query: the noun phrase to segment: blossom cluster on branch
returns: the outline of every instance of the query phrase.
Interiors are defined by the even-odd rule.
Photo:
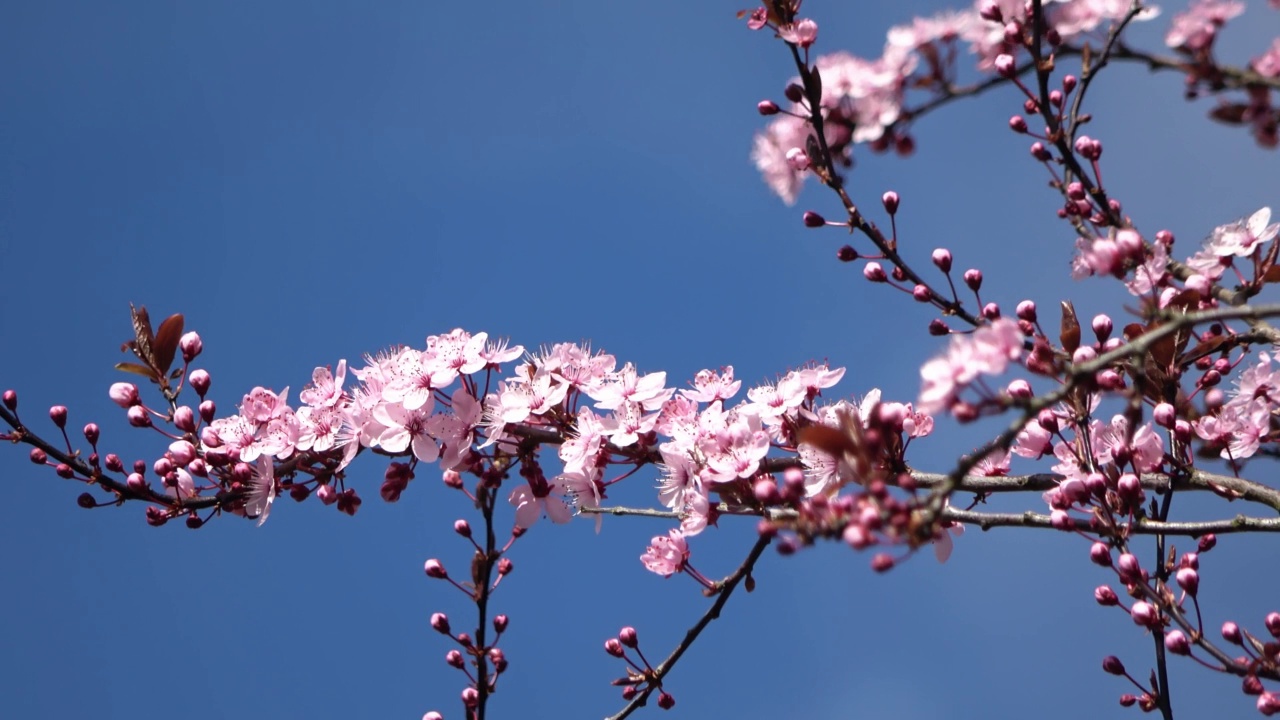
[[[1161,57],[1126,46],[1122,34],[1131,21],[1155,19],[1155,9],[1122,0],[992,0],[890,29],[883,56],[871,61],[843,53],[811,57],[820,23],[799,15],[800,1],[775,0],[744,15],[749,29],[772,31],[799,73],[783,91],[789,107],[764,99],[757,111],[774,118],[756,139],[752,156],[770,187],[789,205],[809,178],[831,190],[842,216],[805,211],[803,225],[855,237],[835,253],[841,262],[861,262],[863,279],[937,311],[927,330],[948,345],[919,369],[921,392],[913,401],[889,401],[870,388],[859,398],[835,390],[846,371],[814,362],[744,391],[731,366],[700,371],[683,388],[583,344],[561,343],[533,351],[462,329],[427,337],[423,347],[396,347],[317,369],[292,405],[288,389],[252,388],[229,413],[211,399],[212,373],[194,366],[204,342],[175,314],[154,330],[145,308],[132,311],[134,361],[117,366],[154,384],[160,402],[149,402],[138,384],[120,381],[108,390],[132,426],[158,434],[157,456],[129,463],[102,447],[97,423],[82,426],[86,449],[71,441],[68,408],[58,405],[47,413],[62,437],[49,441],[18,415],[18,393],[5,390],[0,417],[10,428],[0,438],[29,445],[31,462],[96,488],[79,496],[84,508],[143,501],[152,526],[179,519],[194,529],[223,514],[265,522],[283,494],[356,514],[363,500],[347,474],[354,462],[385,461],[380,497],[394,503],[434,463],[446,488],[465,494],[478,514],[452,526],[467,548],[469,572],[458,576],[438,557],[424,562],[426,577],[447,582],[480,610],[476,626],[459,631],[447,613],[435,612],[430,625],[454,644],[445,661],[467,677],[461,700],[466,717],[480,718],[509,663],[499,643],[511,617],[490,612],[491,595],[513,570],[512,549],[543,516],[562,524],[577,516],[657,515],[675,521],[639,554],[643,567],[661,576],[687,575],[715,602],[665,661],[651,663],[630,626],[603,644],[607,655],[624,662],[622,718],[656,695],[659,708],[676,704],[663,680],[738,586],[753,588],[755,562],[770,545],[786,556],[824,539],[871,551],[870,567],[884,573],[928,546],[945,562],[963,525],[1047,528],[1078,538],[1089,561],[1111,573],[1092,595],[1100,606],[1120,609],[1154,641],[1155,668],[1149,681],[1137,680],[1114,655],[1102,667],[1136,686],[1119,701],[1172,718],[1166,658],[1184,655],[1216,671],[1237,676],[1263,715],[1280,712],[1280,612],[1267,613],[1258,626],[1228,620],[1214,633],[1202,618],[1200,565],[1224,535],[1280,531],[1280,489],[1240,476],[1259,459],[1280,454],[1280,369],[1273,368],[1280,305],[1249,303],[1280,279],[1280,230],[1267,207],[1211,229],[1195,250],[1185,252],[1168,229],[1142,230],[1103,182],[1103,140],[1082,134],[1084,99],[1093,80],[1111,61],[1133,61],[1185,74],[1188,94],[1222,94],[1214,120],[1246,125],[1263,148],[1275,147],[1280,116],[1269,95],[1280,86],[1280,40],[1240,69],[1221,66],[1212,53],[1225,23],[1243,12],[1243,3],[1199,0],[1174,16],[1164,40],[1175,56]],[[1076,240],[1071,274],[1080,281],[1119,280],[1137,305],[1128,318],[1102,313],[1084,323],[1064,299],[1054,328],[1030,298],[1007,308],[984,297],[984,276],[978,267],[960,271],[949,248],[931,248],[925,273],[899,249],[897,192],[877,198],[891,228],[887,234],[868,218],[843,184],[857,144],[912,153],[911,122],[949,102],[998,89],[1013,97],[1009,131],[1032,138],[1028,154],[1059,196],[1051,212]],[[932,475],[908,458],[944,416],[962,424],[1002,415],[1009,421],[985,444]],[[693,567],[694,538],[736,515],[755,518],[753,544],[739,568],[721,579]],[[1260,508],[1260,515],[1228,514],[1210,521],[1184,521],[1173,515],[1175,495],[1198,490]],[[658,469],[656,508],[611,505],[610,492],[649,465]],[[1037,492],[1035,505],[1012,517],[976,509],[994,492]],[[980,81],[959,85],[960,46],[974,54]],[[1013,463],[1043,461],[1050,473],[1013,476]],[[1155,543],[1155,563],[1139,561],[1137,542],[1147,536]],[[1178,554],[1168,540],[1191,537],[1196,549]],[[907,92],[929,96],[913,107]],[[1078,57],[1078,72],[1058,72]]]

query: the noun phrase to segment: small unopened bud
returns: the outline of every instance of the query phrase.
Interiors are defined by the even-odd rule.
[[[338,498],[338,494],[332,485],[326,484],[320,486],[315,492],[318,499],[325,505],[331,505],[336,502]]]
[[[432,558],[424,562],[424,569],[427,576],[436,579],[445,579],[448,577],[446,569],[438,559]]]
[[[766,477],[756,481],[753,486],[753,493],[757,501],[765,505],[772,505],[781,502],[781,495],[774,480]]]
[[[509,558],[503,557],[499,562],[497,568],[500,576],[504,576],[510,573],[515,568],[512,562]]]
[[[638,636],[636,630],[632,627],[628,626],[623,628],[619,633],[618,638],[621,643],[627,647],[634,649],[638,647]]]
[[[202,398],[206,395],[211,385],[211,376],[206,370],[198,369],[191,372],[188,376],[188,383],[197,393]]]
[[[661,709],[668,710],[675,706],[675,698],[669,693],[665,691],[662,691],[659,696],[657,703]]]
[[[944,273],[949,273],[951,269],[953,260],[951,252],[944,248],[936,248],[931,255],[932,262]]]
[[[912,292],[913,299],[917,301],[917,302],[926,303],[930,302],[932,295],[929,288],[922,284],[918,284],[913,287]]]
[[[1164,640],[1165,648],[1174,655],[1189,655],[1191,651],[1190,643],[1186,635],[1180,630],[1175,629],[1167,633]]]
[[[463,669],[465,662],[461,652],[456,649],[452,649],[446,653],[446,663],[452,667],[459,669]]]
[[[769,116],[779,113],[780,109],[777,104],[770,100],[762,100],[757,105],[757,110],[760,115],[765,116]]]
[[[1222,626],[1221,632],[1223,639],[1233,644],[1239,645],[1243,643],[1243,635],[1238,625],[1234,622],[1226,621]]]
[[[1114,606],[1119,604],[1119,600],[1115,592],[1108,586],[1100,586],[1093,591],[1095,599],[1098,604],[1104,606]]]
[[[1014,58],[1008,54],[999,54],[995,60],[994,66],[998,74],[1006,78],[1012,78],[1016,73],[1016,66]]]
[[[974,269],[967,269],[963,275],[963,280],[970,290],[976,292],[982,287],[983,276],[980,270]]]
[[[1010,129],[1019,134],[1024,134],[1028,132],[1028,127],[1025,118],[1020,115],[1012,115],[1008,122]]]
[[[56,405],[49,408],[49,417],[59,429],[64,429],[67,421],[68,409],[64,406]]]
[[[466,687],[460,694],[461,699],[465,707],[469,709],[475,709],[479,704],[479,695],[478,690],[474,687]]]
[[[1108,567],[1112,565],[1112,561],[1109,547],[1105,544],[1100,542],[1096,542],[1091,546],[1090,555],[1091,562],[1103,567]]]
[[[136,427],[148,427],[152,425],[151,417],[145,409],[138,404],[128,408],[127,414],[128,420],[131,426]]]
[[[890,215],[894,215],[898,210],[900,199],[899,195],[894,191],[887,191],[882,196],[882,202],[885,209]]]
[[[1176,580],[1179,586],[1190,596],[1195,597],[1198,591],[1198,584],[1199,580],[1197,571],[1189,567],[1185,567],[1178,570],[1176,574]]]
[[[442,634],[449,634],[451,627],[446,614],[439,612],[431,614],[430,624],[433,629]]]
[[[799,84],[791,83],[785,88],[784,93],[785,97],[791,102],[796,103],[800,102],[804,97],[804,89]]]
[[[1271,612],[1264,618],[1264,623],[1269,633],[1274,637],[1280,639],[1280,612]]]
[[[194,432],[196,428],[195,415],[194,411],[188,406],[183,405],[175,409],[173,418],[174,426],[180,430],[187,433]]]
[[[467,520],[463,519],[457,519],[453,526],[454,532],[465,538],[470,538],[472,535],[472,530]]]
[[[179,346],[185,363],[189,363],[202,352],[203,346],[202,341],[198,333],[193,331],[182,335],[179,341]]]
[[[843,262],[851,262],[858,259],[859,255],[855,249],[850,245],[845,245],[837,250],[837,259]]]
[[[1024,379],[1019,378],[1014,380],[1009,383],[1006,390],[1009,396],[1015,399],[1022,400],[1028,400],[1033,396],[1033,392],[1029,383]]]
[[[1133,604],[1130,610],[1131,617],[1135,624],[1146,627],[1151,627],[1154,623],[1158,621],[1158,615],[1154,606],[1147,602],[1143,601],[1138,601]]]
[[[505,614],[499,614],[493,618],[493,626],[496,632],[501,633],[507,629],[509,622],[509,617]]]
[[[863,270],[864,277],[869,281],[877,283],[887,282],[887,276],[881,265],[876,262],[868,262]]]
[[[616,638],[609,638],[605,643],[605,649],[608,654],[612,656],[621,658],[625,655],[625,651],[620,641]]]
[[[1034,142],[1030,148],[1030,152],[1035,159],[1041,162],[1049,162],[1053,157],[1042,142]]]
[[[60,477],[64,479],[71,479],[75,477],[74,470],[68,465],[64,463],[59,463],[55,468],[55,473]]]
[[[91,494],[86,492],[78,496],[77,503],[80,508],[91,509],[97,506],[97,504],[94,498]]]
[[[803,215],[803,224],[807,227],[812,228],[823,227],[826,223],[825,218],[816,212],[812,211],[806,211]]]
[[[942,320],[936,318],[931,320],[928,326],[928,331],[931,336],[945,336],[951,333],[949,326]]]
[[[1125,668],[1121,660],[1115,656],[1108,656],[1104,658],[1102,665],[1105,672],[1118,676],[1125,674]]]
[[[83,429],[83,433],[87,441],[92,445],[96,445],[100,437],[100,427],[95,423],[87,423]]]
[[[894,558],[887,553],[877,553],[872,559],[871,566],[874,571],[882,573],[887,571],[893,568],[895,564]]]
[[[16,412],[18,398],[16,393],[17,392],[11,389],[6,389],[0,397],[5,407],[11,412]]]

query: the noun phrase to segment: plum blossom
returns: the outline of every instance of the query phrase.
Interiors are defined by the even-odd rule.
[[[1271,208],[1263,207],[1248,218],[1217,227],[1206,242],[1205,249],[1210,253],[1219,257],[1235,256],[1244,258],[1252,255],[1259,246],[1274,239],[1280,231],[1280,223],[1271,224]]]
[[[299,396],[300,400],[307,405],[315,407],[331,407],[337,404],[343,397],[342,389],[345,379],[347,368],[346,359],[339,361],[336,372],[331,372],[328,367],[317,367],[313,372],[312,383],[303,389]]]
[[[544,514],[556,524],[566,524],[572,519],[573,508],[561,498],[562,488],[544,480],[520,485],[512,490],[509,500],[516,508],[515,525],[524,529],[532,527]]]
[[[1023,338],[1016,321],[1002,316],[990,324],[977,329],[970,335],[955,335],[945,356],[928,361],[921,369],[922,387],[917,407],[923,413],[932,414],[950,407],[960,390],[981,375],[997,375],[1004,372],[1009,362],[1021,357]]]
[[[804,173],[795,169],[787,155],[792,149],[803,148],[812,132],[804,119],[790,115],[781,115],[768,124],[764,130],[755,135],[751,157],[769,188],[789,206],[795,204],[804,179]]]
[[[431,405],[410,409],[396,403],[384,403],[374,408],[373,417],[384,429],[377,437],[377,446],[390,453],[400,453],[411,447],[414,457],[423,462],[434,462],[439,456],[439,446],[429,432]]]
[[[701,370],[696,374],[692,384],[695,389],[689,390],[682,389],[678,392],[683,396],[696,402],[713,402],[717,400],[727,400],[736,395],[742,385],[741,380],[735,380],[733,366],[726,366],[718,373],[708,369]]]
[[[257,519],[259,528],[265,523],[277,494],[273,462],[267,457],[263,456],[259,458],[253,466],[253,473],[248,496],[246,500],[244,510],[247,517]]]
[[[683,534],[679,529],[669,530],[668,536],[658,536],[654,537],[645,552],[640,558],[646,569],[664,577],[669,577],[683,570],[690,554],[688,547]]]
[[[1193,428],[1199,437],[1215,445],[1223,445],[1220,455],[1223,459],[1238,460],[1250,457],[1256,453],[1260,445],[1260,440],[1270,432],[1271,410],[1265,399],[1257,398],[1245,404],[1224,405],[1216,415],[1206,415],[1193,423]]]
[[[1226,22],[1244,12],[1245,3],[1234,0],[1193,0],[1189,9],[1174,16],[1171,26],[1165,37],[1165,44],[1173,49],[1194,53],[1207,49],[1214,41],[1217,32]]]
[[[1058,0],[1048,7],[1048,22],[1064,39],[1069,40],[1096,29],[1105,22],[1114,22],[1126,17],[1133,4],[1132,0]],[[1144,8],[1133,18],[1140,21],[1153,19],[1159,15],[1159,8],[1149,6]]]

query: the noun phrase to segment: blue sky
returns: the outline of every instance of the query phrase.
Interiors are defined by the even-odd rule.
[[[781,45],[743,28],[733,3],[495,3],[448,14],[436,2],[202,4],[48,2],[5,6],[0,23],[0,85],[7,103],[0,135],[0,245],[7,301],[0,317],[0,386],[16,388],[29,421],[54,402],[71,406],[71,426],[100,422],[105,445],[127,458],[151,457],[161,448],[106,399],[133,301],[160,317],[180,311],[204,337],[214,396],[226,412],[254,385],[301,388],[314,367],[463,326],[532,346],[582,338],[681,387],[698,369],[731,364],[750,385],[817,358],[850,368],[840,393],[914,399],[918,367],[942,346],[924,332],[929,314],[833,259],[843,235],[802,228],[802,208],[838,215],[834,199],[811,187],[790,210],[770,195],[748,161],[757,100],[779,97],[793,70]],[[145,526],[141,506],[83,512],[74,506],[81,488],[34,468],[19,447],[0,454],[7,501],[0,505],[0,561],[5,569],[0,714],[12,717],[417,717],[435,707],[456,718],[463,679],[442,662],[449,647],[426,623],[432,611],[466,612],[463,598],[421,575],[428,556],[461,567],[468,555],[448,528],[469,510],[425,471],[395,506],[377,500],[382,464],[365,461],[352,476],[367,501],[354,519],[313,502],[282,505],[262,529],[227,517],[199,531]],[[944,567],[925,555],[882,577],[870,573],[867,557],[834,545],[761,561],[756,592],[736,598],[668,682],[680,717],[1067,717],[1118,712],[1114,698],[1127,689],[1098,668],[1111,653],[1145,676],[1151,644],[1125,617],[1096,608],[1090,592],[1108,577],[1087,562],[1087,544],[1049,533],[968,532]],[[901,193],[901,247],[921,263],[940,244],[987,275],[984,295],[1008,308],[1027,297],[1048,308],[1071,296],[1085,318],[1125,301],[1106,283],[1069,281],[1070,230],[1052,218],[1058,200],[1005,122],[1021,103],[1008,89],[918,122],[915,158],[860,156],[849,188],[868,210],[887,188]],[[665,522],[611,518],[597,537],[590,522],[537,527],[517,548],[497,606],[511,617],[505,674],[492,716],[594,717],[621,707],[602,643],[624,625],[636,626],[649,656],[663,656],[707,605],[690,580],[649,575],[636,559]],[[1257,150],[1246,133],[1206,122],[1210,101],[1183,102],[1180,77],[1120,67],[1091,96],[1110,189],[1145,232],[1171,228],[1186,255],[1212,227],[1278,203],[1274,153]],[[1280,600],[1280,582],[1260,559],[1278,557],[1275,538],[1224,541],[1201,565],[1206,617],[1255,625]],[[811,3],[823,49],[878,56],[887,27],[942,3]],[[1175,661],[1175,704],[1187,716],[1253,717],[1236,681]],[[711,577],[729,573],[751,545],[754,523],[729,521],[694,542],[696,566]],[[1257,3],[1229,29],[1225,57],[1243,62],[1280,31],[1280,15]],[[981,441],[983,429],[943,425],[913,459],[937,470]],[[632,505],[655,503],[647,478],[617,498]],[[1169,15],[1136,36],[1156,40]]]

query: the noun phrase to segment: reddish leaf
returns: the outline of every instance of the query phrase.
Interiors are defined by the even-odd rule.
[[[137,374],[148,378],[154,381],[156,377],[156,373],[152,368],[134,363],[124,362],[120,362],[114,366],[117,370]]]
[[[1267,270],[1263,277],[1264,282],[1271,283],[1280,282],[1280,265],[1274,265],[1267,269]]]
[[[148,314],[144,306],[135,308],[131,303],[131,319],[134,331],[134,339],[122,346],[122,350],[128,348],[145,364],[154,367],[154,355],[152,351],[154,336]]]
[[[183,314],[174,314],[163,321],[155,338],[154,351],[154,359],[156,363],[156,370],[162,375],[167,372],[172,364],[178,344],[182,334],[184,323]]]
[[[1080,345],[1081,335],[1081,329],[1073,306],[1070,301],[1063,301],[1061,305],[1062,311],[1062,319],[1059,339],[1068,356],[1073,355]]]
[[[1249,106],[1242,103],[1234,103],[1228,104],[1220,105],[1209,112],[1209,117],[1222,123],[1236,125],[1243,124],[1245,115]]]
[[[842,430],[822,425],[812,425],[801,428],[798,432],[798,442],[812,446],[835,458],[842,457],[846,451],[852,451],[854,447],[847,433]]]

